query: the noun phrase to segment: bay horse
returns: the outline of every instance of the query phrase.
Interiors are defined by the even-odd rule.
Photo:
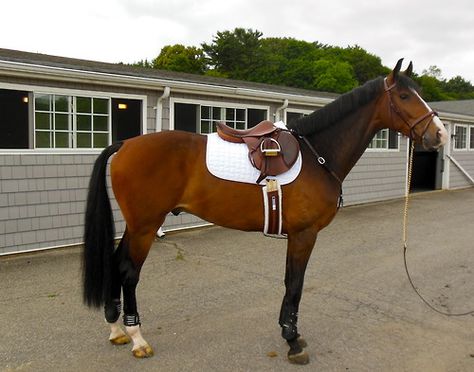
[[[111,328],[109,339],[113,344],[133,343],[132,354],[139,358],[153,356],[153,350],[142,336],[135,292],[142,268],[157,230],[163,223],[167,214],[185,211],[217,225],[245,231],[262,231],[264,222],[262,193],[259,185],[222,180],[210,174],[205,165],[207,136],[179,131],[166,131],[144,135],[113,144],[105,149],[95,162],[90,182],[86,209],[83,260],[83,297],[85,304],[91,307],[105,306],[105,317]],[[288,237],[284,294],[279,321],[283,337],[289,345],[288,360],[293,363],[307,364],[310,356],[304,350],[306,343],[300,336],[297,327],[298,310],[302,292],[305,270],[319,231],[329,224],[336,215],[342,182],[362,155],[377,132],[385,128],[396,130],[422,145],[429,150],[436,150],[446,143],[448,134],[436,113],[430,109],[417,92],[417,86],[410,77],[413,67],[411,61],[406,71],[401,71],[402,58],[388,76],[375,79],[341,96],[326,106],[288,126],[299,139],[303,161],[300,176],[290,184],[283,186],[283,231]],[[107,161],[114,154],[110,166],[112,188],[126,223],[126,228],[117,248],[114,244],[114,224],[106,181]],[[123,295],[123,321],[126,333],[121,327],[118,320],[121,312],[121,291]],[[326,160],[325,167],[317,162],[315,149]]]

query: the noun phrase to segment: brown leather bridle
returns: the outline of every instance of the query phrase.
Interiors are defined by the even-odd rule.
[[[418,137],[422,140],[427,131],[429,126],[432,122],[433,118],[438,116],[437,112],[433,110],[429,111],[420,117],[416,119],[411,123],[410,122],[399,108],[394,102],[392,96],[392,89],[396,87],[396,82],[389,86],[388,87],[387,78],[384,78],[384,88],[389,100],[390,113],[392,116],[392,112],[396,113],[408,127],[410,131],[409,139],[415,140],[415,131],[416,127],[422,123],[428,118],[430,118],[422,132],[422,134]]]

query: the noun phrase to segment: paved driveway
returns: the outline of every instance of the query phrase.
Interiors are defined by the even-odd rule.
[[[409,287],[403,268],[401,245],[401,224],[403,200],[344,208],[329,227],[320,234],[308,268],[300,312],[300,331],[307,340],[311,363],[306,366],[292,366],[286,360],[287,347],[281,338],[277,321],[284,288],[285,241],[266,238],[258,233],[246,233],[215,227],[172,234],[155,243],[144,268],[138,294],[144,336],[154,348],[156,357],[145,360],[135,360],[130,354],[130,346],[114,347],[107,342],[108,330],[101,312],[88,310],[81,303],[80,276],[80,251],[74,248],[19,256],[0,258],[0,370],[17,371],[315,371],[474,371],[474,317],[450,318],[438,315],[422,304]],[[434,305],[448,311],[474,310],[474,188],[466,190],[417,194],[411,201],[409,264],[415,282]]]

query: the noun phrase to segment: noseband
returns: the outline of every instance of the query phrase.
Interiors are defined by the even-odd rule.
[[[387,78],[384,78],[384,88],[387,93],[389,101],[390,109],[390,113],[394,112],[399,116],[408,127],[410,131],[410,139],[415,139],[415,131],[416,127],[428,118],[430,118],[422,132],[422,134],[418,137],[422,140],[427,131],[429,126],[433,119],[433,118],[438,116],[438,112],[431,110],[417,119],[416,119],[411,123],[405,116],[398,106],[394,102],[392,96],[392,89],[396,87],[396,82],[389,86],[388,87]]]

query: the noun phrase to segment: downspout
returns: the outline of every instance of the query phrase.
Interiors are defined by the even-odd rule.
[[[289,102],[288,99],[285,99],[282,105],[276,109],[275,116],[275,120],[276,122],[281,121],[284,119],[284,115],[279,114],[284,111],[288,106]]]
[[[163,100],[169,98],[170,94],[170,88],[171,87],[167,86],[164,89],[163,93],[157,100],[156,107],[155,105],[156,112],[156,116],[155,131],[157,132],[161,132],[162,130],[162,120],[163,104]]]

